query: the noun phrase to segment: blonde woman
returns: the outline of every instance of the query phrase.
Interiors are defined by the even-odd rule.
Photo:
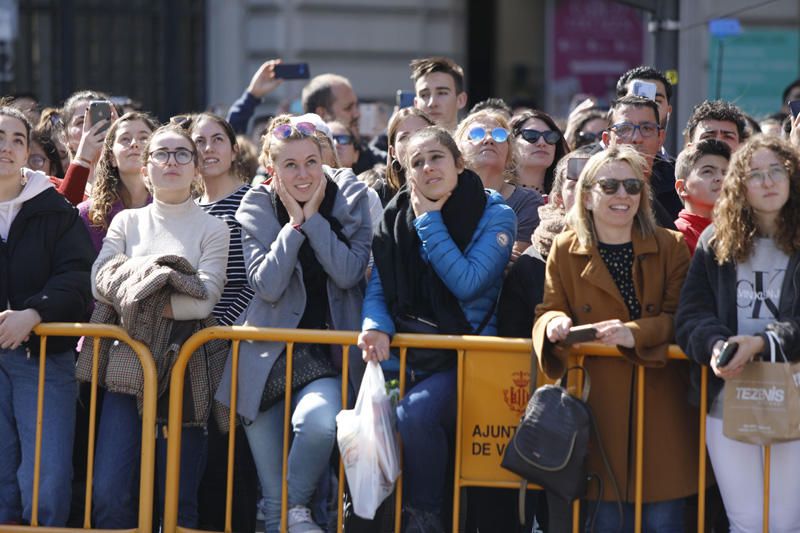
[[[785,140],[757,135],[738,149],[733,155],[713,217],[714,223],[702,233],[689,271],[676,318],[676,339],[687,355],[701,365],[709,365],[714,373],[709,380],[709,411],[706,421],[708,450],[733,533],[755,531],[761,528],[763,511],[762,494],[763,484],[762,447],[732,440],[723,435],[723,392],[725,381],[739,374],[748,362],[769,354],[769,343],[765,342],[767,332],[776,333],[782,351],[789,360],[797,360],[800,355],[800,299],[797,291],[800,261],[800,161],[797,153]],[[793,494],[800,490],[800,443],[796,441],[772,445],[771,493],[775,495]],[[787,499],[777,496],[770,501],[770,532],[798,531],[800,510]],[[730,362],[721,367],[718,360],[724,342],[738,342],[738,349]],[[694,400],[698,399],[700,391],[694,390]]]
[[[499,192],[517,216],[517,228],[512,257],[512,262],[531,244],[530,237],[539,223],[538,207],[543,205],[543,197],[533,190],[517,186],[515,180],[515,165],[512,144],[514,140],[509,123],[502,113],[490,110],[482,110],[469,115],[459,124],[454,137],[464,157],[466,167],[478,174],[485,188]]]
[[[636,431],[634,394],[638,366],[646,366],[644,449],[644,523],[647,531],[662,532],[683,531],[684,498],[696,492],[697,452],[697,417],[686,402],[689,365],[667,361],[667,350],[673,336],[673,316],[690,258],[681,234],[656,227],[648,202],[649,186],[643,175],[646,161],[630,147],[610,148],[591,157],[579,178],[574,205],[567,214],[568,229],[556,237],[547,261],[543,302],[537,307],[533,335],[534,349],[541,367],[550,379],[564,374],[570,349],[562,344],[572,326],[591,325],[596,329],[596,342],[615,346],[622,352],[622,358],[587,358],[584,364],[592,383],[589,399],[613,474],[611,478],[603,466],[597,442],[590,446],[588,468],[602,479],[602,495],[596,489],[589,492],[588,499],[599,501],[595,531],[618,531],[620,518],[617,509],[617,484],[624,506],[624,531],[632,530],[633,517],[634,471],[630,457]]]

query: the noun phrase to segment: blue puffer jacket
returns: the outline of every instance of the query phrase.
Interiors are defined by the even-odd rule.
[[[510,258],[516,226],[516,216],[500,194],[487,190],[487,204],[474,235],[463,254],[450,237],[440,212],[428,212],[415,219],[414,225],[421,241],[420,252],[425,260],[432,264],[437,274],[457,299],[467,319],[474,328],[478,328],[490,309],[494,307],[503,283],[503,271]],[[394,336],[395,326],[385,302],[379,274],[374,267],[367,289],[363,309],[362,331],[375,329]],[[496,335],[496,312],[480,334],[484,335]]]

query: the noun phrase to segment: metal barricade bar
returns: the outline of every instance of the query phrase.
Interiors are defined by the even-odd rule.
[[[150,533],[152,529],[153,491],[155,455],[155,428],[157,389],[157,375],[155,364],[148,348],[143,344],[131,338],[123,328],[110,325],[78,323],[42,323],[34,328],[34,333],[40,337],[40,344],[37,409],[31,522],[31,526],[18,526],[2,525],[3,533],[18,533],[29,532],[49,533],[75,531],[90,531],[96,533],[112,530],[91,529],[91,512],[97,399],[99,344],[101,338],[115,339],[131,346],[142,364],[144,382],[143,389],[142,438],[138,528],[128,530],[114,530],[115,533]],[[92,372],[86,490],[83,528],[44,527],[38,526],[38,509],[41,466],[41,449],[42,445],[47,338],[55,336],[90,337],[95,338],[92,365]]]

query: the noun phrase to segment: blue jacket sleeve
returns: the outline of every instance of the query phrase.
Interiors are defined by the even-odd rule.
[[[396,330],[385,301],[380,277],[376,265],[372,270],[369,282],[366,291],[363,307],[362,331],[373,330],[377,330],[386,333],[391,337],[395,334]]]
[[[228,112],[227,119],[237,134],[244,134],[247,130],[248,124],[254,113],[256,108],[262,101],[245,90],[241,97],[231,106]]]
[[[488,205],[484,217],[489,217],[485,224],[479,226],[480,233],[463,254],[450,236],[439,211],[434,211],[423,214],[414,221],[424,252],[440,278],[459,301],[468,301],[476,298],[501,277],[511,255],[516,226],[516,216],[511,208],[503,204]]]

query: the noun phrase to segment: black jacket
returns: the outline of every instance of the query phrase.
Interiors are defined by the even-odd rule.
[[[736,265],[730,261],[721,266],[717,264],[713,249],[708,244],[714,232],[714,225],[710,225],[701,235],[684,284],[675,318],[676,340],[688,357],[700,365],[709,365],[714,344],[736,334],[738,327],[736,281]],[[769,325],[768,329],[775,332],[788,359],[793,360],[800,359],[800,268],[800,253],[795,253],[790,259],[781,290],[779,305],[779,321]],[[690,401],[695,405],[699,405],[700,379],[700,366],[692,365],[692,386]],[[724,382],[709,371],[708,407],[721,389]]]
[[[539,253],[534,246],[530,246],[514,263],[504,281],[497,309],[497,319],[498,335],[505,337],[531,338],[536,306],[542,302],[543,298],[546,260]]]
[[[53,188],[49,188],[23,203],[10,228],[7,241],[0,240],[0,301],[4,307],[14,310],[35,309],[40,315],[43,322],[74,322],[85,321],[91,300],[90,272],[95,253],[86,229],[75,208]],[[63,352],[76,347],[75,337],[52,337],[47,340],[47,353]],[[32,335],[27,344],[31,354],[38,354],[40,345],[38,337]]]
[[[655,158],[653,163],[651,179],[650,180],[653,196],[670,215],[673,221],[678,218],[678,215],[683,208],[683,204],[675,189],[675,170],[674,161],[666,159],[664,155],[658,154]]]

